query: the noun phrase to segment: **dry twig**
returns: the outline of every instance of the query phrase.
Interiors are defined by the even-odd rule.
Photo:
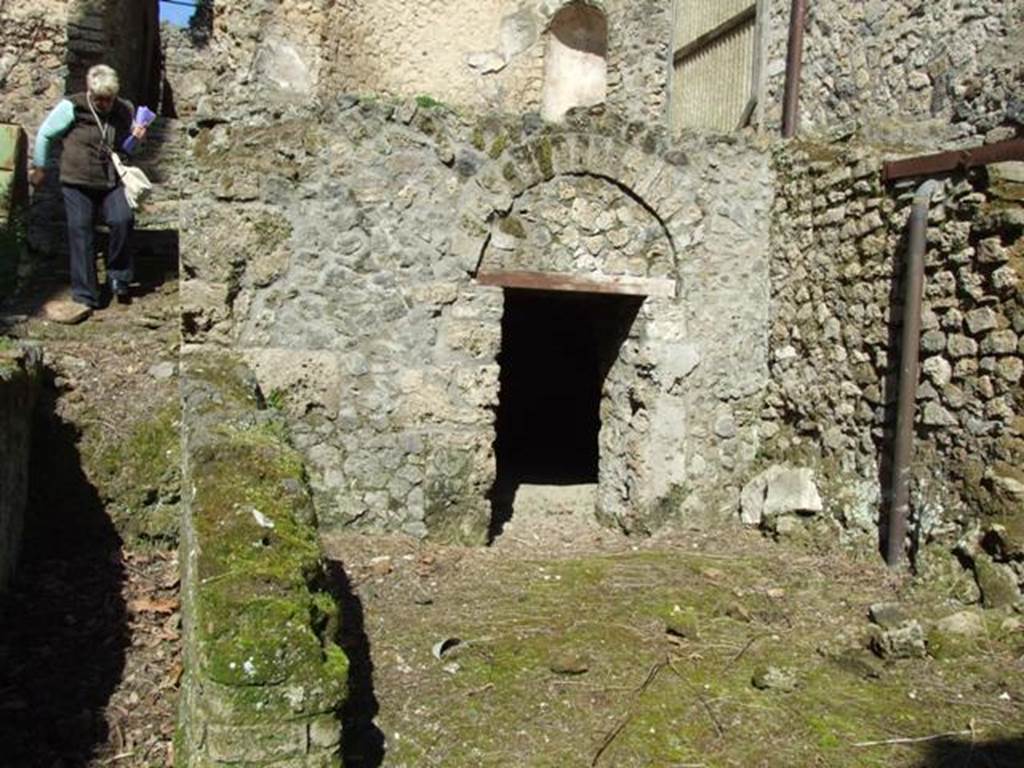
[[[947,738],[968,735],[974,737],[975,731],[972,729],[961,731],[943,733],[920,737],[904,737],[853,743],[851,747],[867,747],[888,745],[911,744],[932,741]]]
[[[717,736],[721,739],[724,735],[724,730],[719,720],[700,690],[681,674],[669,658],[667,662],[672,671],[692,692],[707,713],[715,729]]]
[[[754,643],[770,635],[766,634],[758,634],[749,639],[745,645],[728,661],[723,669],[723,673],[729,670],[750,648]]]
[[[597,765],[600,759],[614,741],[630,722],[635,714],[635,705],[654,681],[658,675],[670,662],[667,658],[652,665],[645,680],[637,690],[634,699],[627,714],[605,738],[591,761],[591,768]]]

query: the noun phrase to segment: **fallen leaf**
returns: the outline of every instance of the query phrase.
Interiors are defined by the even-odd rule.
[[[177,598],[155,598],[142,597],[130,601],[128,605],[129,610],[134,613],[148,612],[150,613],[171,614],[178,610],[180,604]]]

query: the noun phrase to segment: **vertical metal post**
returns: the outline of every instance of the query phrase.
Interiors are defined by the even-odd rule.
[[[911,214],[907,261],[905,269],[902,330],[901,337],[901,361],[897,407],[897,420],[893,454],[891,506],[889,512],[886,548],[886,562],[891,567],[899,566],[903,558],[908,525],[910,480],[913,451],[914,421],[919,372],[919,356],[927,224],[930,201],[939,183],[930,179],[920,186],[914,196]]]
[[[799,115],[799,101],[802,73],[802,65],[804,42],[804,31],[807,7],[806,0],[792,0],[783,111],[783,123],[782,134],[784,138],[792,138],[796,132]]]

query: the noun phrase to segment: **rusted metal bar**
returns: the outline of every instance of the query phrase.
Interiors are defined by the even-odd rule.
[[[676,281],[665,278],[644,278],[614,275],[586,275],[525,271],[480,271],[475,278],[479,284],[510,288],[523,288],[541,290],[565,291],[640,296],[673,297],[676,291]]]
[[[806,0],[793,0],[791,10],[783,110],[783,123],[782,134],[784,138],[792,138],[796,133],[799,114],[799,100],[802,76],[802,69],[804,42],[804,34],[807,6]]]
[[[891,504],[889,514],[886,547],[886,562],[892,568],[902,563],[908,526],[911,465],[913,456],[914,420],[919,374],[919,360],[927,221],[931,199],[938,186],[936,181],[930,180],[921,185],[914,197],[911,213],[907,260],[905,268],[902,330],[901,337],[901,361],[897,405],[897,420],[893,451]]]
[[[1024,160],[1024,139],[1012,139],[972,149],[948,151],[883,163],[883,181],[889,182],[907,178],[919,177],[978,167],[992,163]]]
[[[755,19],[758,6],[754,3],[747,8],[726,20],[714,28],[698,37],[675,51],[673,58],[673,64],[677,66],[695,54],[707,48],[720,39],[727,36],[747,23]]]

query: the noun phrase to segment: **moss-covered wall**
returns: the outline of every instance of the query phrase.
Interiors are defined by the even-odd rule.
[[[285,431],[273,410],[261,409],[262,401],[250,373],[229,354],[186,355],[182,366],[185,488],[182,540],[185,679],[182,688],[176,757],[178,766],[259,765],[339,766],[340,709],[346,697],[348,660],[336,642],[339,615],[333,598],[319,589],[322,573],[313,510],[299,456],[288,446]]]

